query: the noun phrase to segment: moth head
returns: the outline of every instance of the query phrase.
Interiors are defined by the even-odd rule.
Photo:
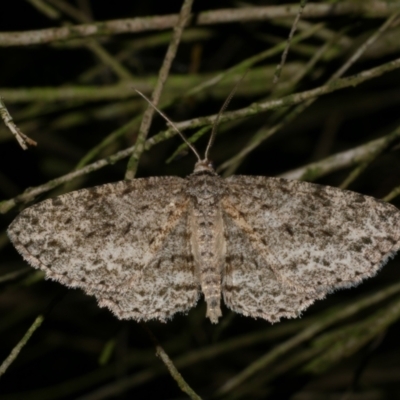
[[[200,173],[198,172],[208,171],[213,173],[215,172],[214,169],[212,162],[207,159],[203,159],[205,160],[199,160],[195,165],[194,169],[194,173]]]

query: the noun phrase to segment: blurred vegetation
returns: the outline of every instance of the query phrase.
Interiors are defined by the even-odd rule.
[[[378,275],[356,288],[340,291],[312,306],[297,320],[284,320],[274,325],[231,313],[226,307],[221,322],[213,327],[205,317],[205,306],[202,301],[186,315],[177,315],[169,323],[150,322],[145,329],[134,321],[120,321],[79,290],[72,290],[43,279],[43,275],[28,267],[7,240],[6,227],[23,207],[46,198],[80,188],[121,180],[137,137],[146,102],[135,93],[135,87],[150,97],[171,38],[170,15],[179,13],[181,1],[152,1],[28,0],[5,3],[6,12],[0,13],[0,95],[19,129],[39,144],[24,151],[4,124],[0,124],[0,172],[1,220],[0,245],[0,365],[15,349],[20,351],[0,380],[0,399],[46,400],[61,399],[186,398],[162,361],[169,360],[199,397],[228,399],[389,399],[400,397],[400,286],[399,257],[392,259]],[[400,163],[399,143],[400,63],[400,5],[394,1],[322,1],[307,4],[297,27],[278,84],[271,84],[300,4],[254,0],[246,3],[229,1],[195,1],[192,20],[184,32],[158,106],[190,136],[194,135],[198,151],[203,155],[212,118],[196,119],[216,114],[237,81],[247,72],[221,122],[210,157],[221,174],[281,175],[341,187],[389,200],[399,207]],[[192,172],[195,159],[161,117],[155,115],[136,176],[173,175],[184,176]],[[117,31],[130,25],[120,22],[110,27],[105,21],[138,18],[135,31]],[[100,27],[97,35],[86,35],[86,27]],[[78,167],[87,168],[74,179],[69,175]],[[40,190],[22,198],[23,191],[41,186]],[[347,70],[339,71],[350,60]]]

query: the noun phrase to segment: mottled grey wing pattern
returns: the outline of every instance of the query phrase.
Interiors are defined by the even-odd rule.
[[[77,191],[47,200],[23,211],[9,227],[8,233],[16,248],[31,265],[45,271],[48,277],[71,287],[78,287],[97,297],[100,305],[109,307],[119,318],[151,319],[156,318],[163,320],[178,311],[185,311],[197,302],[200,288],[194,270],[187,230],[187,199],[184,193],[185,180],[177,177],[153,177],[115,183]]]
[[[263,255],[256,251],[248,235],[244,234],[241,228],[226,214],[224,218],[225,227],[228,232],[227,239],[227,250],[226,263],[222,277],[222,291],[225,303],[232,310],[255,318],[259,317],[267,320],[272,323],[277,322],[283,317],[290,318],[298,317],[302,311],[312,304],[316,300],[324,297],[325,293],[321,292],[313,294],[302,292],[281,283],[274,272],[269,266]]]
[[[294,288],[299,292],[307,292],[316,296],[332,291],[338,288],[352,286],[364,279],[374,275],[400,247],[400,213],[394,206],[357,193],[305,182],[291,181],[279,178],[240,176],[233,176],[226,179],[229,189],[229,198],[225,199],[226,204],[237,211],[243,220],[251,226],[253,238],[251,248],[253,252],[259,253],[260,257],[268,260],[268,265],[274,272],[276,279],[286,286]]]

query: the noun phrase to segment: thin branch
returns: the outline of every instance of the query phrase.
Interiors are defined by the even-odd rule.
[[[337,32],[333,29],[329,29],[326,25],[325,27],[318,31],[315,36],[323,42],[331,41],[335,37],[337,36]],[[347,36],[341,36],[338,43],[339,47],[343,49],[348,49],[353,44],[353,40]],[[310,29],[315,23],[312,21],[305,21],[304,18],[298,22],[298,31],[304,31]],[[279,19],[271,21],[274,25],[284,27],[290,28],[292,25],[292,21],[288,19]],[[311,5],[309,3],[308,7]]]
[[[191,399],[196,400],[201,400],[201,397],[197,395],[184,379],[170,358],[146,324],[142,323],[141,326],[146,332],[149,336],[153,343],[156,349],[156,354],[163,362],[167,368],[170,374],[177,383],[181,390],[187,394]]]
[[[4,103],[2,98],[0,96],[0,116],[3,120],[5,124],[14,136],[24,151],[27,150],[29,144],[31,146],[35,146],[38,144],[33,140],[31,139],[22,132],[17,126],[14,122]]]
[[[276,339],[292,334],[296,334],[294,344],[292,338],[272,350],[269,354],[271,358],[270,364],[306,341],[312,338],[327,327],[341,320],[356,314],[366,308],[381,302],[400,291],[400,285],[397,283],[376,293],[344,306],[333,307],[308,319],[290,321],[286,324],[275,325],[265,330],[235,338],[187,352],[176,358],[174,365],[180,369],[195,365],[200,362],[214,359],[233,352],[241,348]],[[109,398],[129,389],[145,383],[165,373],[165,368],[151,367],[116,381],[98,386],[90,393],[76,400],[99,400]],[[64,384],[59,384],[56,390],[55,387],[34,392],[28,399],[44,398],[48,391],[62,393],[67,390],[70,395],[71,381]],[[111,370],[107,377],[111,376],[114,369]],[[93,385],[93,379],[86,386]],[[137,360],[137,354],[133,355]]]
[[[300,367],[324,350],[320,348],[314,348],[310,349],[308,348],[298,351],[274,365],[274,367],[269,369],[267,374],[263,374],[255,380],[250,380],[236,389],[233,396],[230,397],[234,399],[250,398],[252,393],[257,393],[257,388],[265,389],[266,384],[276,379],[276,378],[284,376],[292,371],[296,367]]]
[[[205,81],[188,91],[187,95],[191,96],[206,89],[207,88],[215,85],[222,80],[236,73],[243,74],[243,71],[248,70],[254,65],[262,61],[279,53],[285,49],[285,42],[281,42],[269,49],[248,58],[220,73]],[[292,43],[298,43],[312,36],[325,26],[322,22],[314,25],[309,29],[301,33],[293,38]],[[251,75],[251,71],[250,69],[249,75]]]
[[[346,189],[376,158],[386,150],[389,146],[400,134],[400,128],[399,128],[389,136],[388,134],[387,140],[383,141],[380,146],[378,146],[372,151],[367,154],[364,161],[356,166],[356,167],[344,180],[338,187],[342,189]]]
[[[212,131],[206,148],[205,153],[204,159],[208,161],[209,152],[214,142],[216,135],[219,122],[221,116],[224,112],[237,91],[238,88],[247,74],[248,70],[246,70],[241,77],[229,94],[225,100],[218,113],[214,123],[213,124]]]
[[[271,127],[263,127],[257,131],[247,143],[239,152],[219,166],[217,172],[224,171],[224,176],[230,176],[236,171],[246,156],[248,154],[257,147],[264,141],[274,134],[283,126],[283,121]],[[285,93],[290,92],[307,73],[313,70],[313,68],[327,50],[332,47],[341,36],[340,33],[325,43],[313,56],[304,68],[300,69],[293,79],[289,83],[289,87],[285,89]],[[282,113],[286,110],[282,109],[277,112],[282,115]]]
[[[19,32],[6,32],[0,33],[0,47],[33,45],[49,43],[56,41],[106,35],[107,36],[126,33],[141,32],[156,30],[170,29],[176,25],[178,20],[178,15],[172,15],[112,20],[88,24],[77,25],[69,27],[53,28],[39,30]],[[256,7],[249,7],[238,9],[224,9],[202,12],[197,15],[196,26],[238,22],[271,20],[279,18],[294,18],[298,12],[298,4],[291,5]],[[303,14],[303,18],[317,18],[336,17],[345,15],[368,18],[374,18],[387,17],[399,9],[399,4],[395,2],[372,1],[356,2],[349,1],[332,4],[309,4]]]
[[[79,400],[99,400],[103,398],[108,398],[120,392],[147,382],[157,376],[166,375],[166,369],[158,364],[134,373],[127,377],[110,384],[104,384],[104,382],[111,379],[115,374],[116,363],[104,367],[100,370],[93,371],[79,375],[73,378],[54,385],[24,393],[23,400],[48,399],[54,399],[63,396],[69,396]],[[189,367],[205,361],[214,359],[237,350],[285,337],[299,330],[320,317],[317,315],[311,318],[300,320],[292,320],[286,324],[276,325],[260,331],[248,333],[220,342],[203,346],[197,349],[192,349],[177,357],[175,361],[175,366],[181,369]],[[136,367],[140,365],[149,365],[154,357],[153,353],[146,350],[135,349],[128,353],[124,362],[127,368]],[[95,387],[97,388],[80,398],[73,396],[76,392]]]
[[[60,18],[60,13],[51,6],[42,0],[25,0],[38,10],[49,18],[54,20]]]
[[[343,76],[346,71],[361,57],[372,44],[376,42],[376,41],[393,23],[397,18],[399,16],[399,12],[395,12],[381,25],[379,29],[372,34],[357,50],[338,70],[334,73],[330,79],[332,81]]]
[[[131,131],[135,130],[139,124],[141,115],[137,115],[129,121],[124,125],[120,127],[113,131],[99,143],[87,152],[84,157],[83,156],[76,166],[76,170],[82,168],[89,162],[97,156],[102,150],[106,148],[120,137],[126,134]]]
[[[221,122],[228,121],[238,118],[243,118],[263,112],[282,107],[286,107],[299,104],[311,99],[333,92],[337,90],[356,86],[371,79],[378,77],[386,73],[400,68],[400,58],[390,62],[345,78],[340,79],[317,88],[302,92],[293,94],[277,99],[270,100],[260,103],[254,103],[248,107],[231,112],[227,112],[221,116]],[[196,127],[206,123],[211,123],[216,119],[217,115],[199,118],[177,125],[181,130],[184,129]]]
[[[182,35],[185,26],[190,17],[193,0],[184,0],[181,9],[177,23],[174,28],[173,35],[161,67],[159,73],[158,79],[151,98],[151,102],[155,107],[158,105],[164,85],[168,77],[171,66],[176,54]],[[136,141],[135,148],[128,162],[127,169],[125,175],[125,180],[130,180],[134,178],[136,173],[140,157],[144,150],[144,146],[155,110],[150,104],[145,111]]]
[[[259,61],[264,57],[272,56],[275,53],[281,51],[282,45],[278,45],[269,50],[247,60],[224,72],[205,81],[201,74],[196,75],[199,79],[200,83],[191,89],[186,88],[193,81],[192,77],[170,75],[168,82],[169,93],[178,93],[173,99],[165,101],[157,108],[161,110],[172,105],[177,99],[181,100],[186,97],[190,97],[200,92],[224,79],[225,87],[231,87],[236,84],[235,81],[240,80],[243,75],[242,69],[246,66],[248,67]],[[79,163],[77,167],[81,167],[96,157],[100,152],[103,149],[118,138],[126,133],[130,129],[134,129],[138,123],[137,116],[126,125],[114,131],[88,152]],[[260,77],[265,80],[265,67],[260,68],[255,68],[251,70],[246,74],[249,88],[256,88],[260,85],[255,85],[254,82],[260,82]],[[322,25],[318,24],[320,26],[311,29],[303,35],[294,38],[293,41],[298,40],[302,40],[311,35]],[[170,161],[187,146],[184,142],[169,160]],[[193,139],[189,138],[189,142],[194,143],[200,136],[194,135]],[[116,95],[121,95],[122,91],[118,88],[115,92]],[[138,86],[132,82],[132,85],[138,89]],[[221,93],[225,97],[223,89]],[[131,88],[129,88],[131,95],[132,93]],[[248,90],[246,95],[250,95]],[[140,83],[143,83],[143,78]]]
[[[20,277],[32,272],[32,268],[28,267],[26,268],[20,269],[16,271],[0,275],[0,284],[3,284],[8,282],[13,281]]]
[[[366,40],[363,44],[345,63],[342,67],[341,67],[327,80],[326,85],[328,87],[337,83],[339,78],[343,75],[380,36],[388,29],[400,13],[396,12],[388,18],[383,25]],[[295,119],[298,115],[302,114],[305,110],[313,104],[316,98],[312,98],[292,110],[277,124],[265,132],[264,140]],[[229,169],[229,173],[233,173],[248,152],[240,152],[233,160],[229,160],[223,165],[228,166],[230,163],[235,162]],[[257,138],[254,142],[258,144],[262,142],[261,138]],[[253,138],[246,148],[251,149]]]
[[[280,77],[282,69],[286,61],[292,39],[297,27],[299,21],[304,10],[307,0],[301,0],[299,9],[292,26],[287,40],[286,46],[282,54],[280,63],[277,65],[272,84],[275,85],[278,81]]]
[[[88,152],[79,162],[75,168],[81,168],[97,156],[103,149],[130,130],[136,129],[136,127],[139,123],[138,117],[134,117],[131,121],[111,133]],[[193,79],[189,78],[186,82],[186,76],[178,76],[170,75],[168,83],[169,93],[178,93],[177,96],[170,101],[162,102],[164,103],[157,108],[161,109],[165,108],[173,104],[178,98],[182,99],[182,98],[190,96],[195,92],[196,93],[209,86],[209,85],[204,86],[204,76],[200,75],[196,75],[201,83],[192,89],[181,94],[179,94],[178,91],[179,87],[186,87],[193,84]],[[258,87],[253,83],[258,81],[260,75],[264,80],[264,67],[251,70],[246,74],[250,87]],[[227,74],[222,75],[228,79],[224,82],[226,87],[230,87],[235,81],[240,70],[232,69],[232,77]],[[185,143],[183,143],[176,152],[167,162],[169,162],[179,153],[183,151],[183,149],[187,147]],[[193,139],[191,138],[188,139],[190,143],[194,143],[202,134],[199,136],[194,135]],[[121,94],[122,87],[118,85],[117,95]],[[93,89],[93,94],[97,96],[98,90]],[[130,94],[132,94],[131,88],[129,88]],[[176,86],[173,85],[176,80]],[[134,82],[133,86],[136,86]]]
[[[276,346],[270,351],[248,366],[242,371],[234,377],[227,381],[217,392],[218,395],[225,395],[231,392],[252,376],[265,368],[277,359],[302,343],[310,339],[323,330],[330,326],[359,312],[364,309],[385,299],[400,291],[400,284],[397,283],[370,296],[353,303],[345,307],[341,306],[334,312],[331,311],[296,335],[284,342]]]
[[[385,32],[393,23],[399,15],[399,12],[395,13],[382,24],[380,28],[371,36],[368,39],[333,76],[333,80],[334,78],[342,76],[355,61]],[[373,161],[375,159],[384,151],[389,143],[387,143],[378,148],[372,153],[369,156],[364,162],[356,167],[346,178],[339,187],[343,189],[347,188]]]
[[[388,202],[389,202],[395,198],[400,195],[400,186],[398,186],[394,188],[388,195],[381,199]]]
[[[342,359],[355,353],[362,347],[386,330],[392,324],[398,320],[400,316],[400,299],[397,298],[393,301],[380,308],[372,315],[357,322],[333,330],[322,335],[311,343],[309,347],[316,348],[326,347],[326,350],[305,365],[303,365],[302,371],[316,374],[320,374]]]
[[[130,80],[134,78],[129,71],[110,53],[96,40],[87,40],[84,42],[84,46],[91,51],[102,61],[104,65],[110,68],[120,80]],[[78,22],[84,23],[88,23],[92,22],[87,15],[71,5],[62,0],[47,0],[51,3],[66,14]],[[65,24],[66,27],[70,24]]]
[[[39,328],[42,323],[44,319],[44,315],[39,315],[20,341],[13,349],[10,354],[3,362],[0,366],[0,377],[5,373],[8,368],[16,358],[22,349],[26,344],[34,332]]]
[[[313,181],[330,173],[341,169],[350,167],[366,161],[370,156],[370,154],[374,154],[378,149],[385,148],[391,144],[396,139],[400,136],[400,128],[397,128],[396,130],[381,138],[373,140],[354,148],[330,156],[322,160],[305,165],[300,168],[283,173],[280,176],[288,179]]]
[[[290,83],[292,85],[296,85],[304,78],[306,74],[313,71],[315,66],[323,58],[326,53],[337,45],[337,43],[340,43],[341,39],[345,37],[346,32],[351,28],[346,27],[340,31],[336,32],[336,34],[331,36],[317,51],[315,51],[313,55],[306,64],[304,68],[297,73]],[[318,31],[319,33],[322,29]]]
[[[62,11],[65,15],[67,15],[78,22],[83,23],[89,23],[93,21],[90,21],[87,15],[86,15],[77,8],[66,2],[62,0],[47,0],[47,1],[58,9]]]
[[[111,165],[116,162],[127,157],[133,152],[134,145],[111,156],[104,158],[86,166],[83,168],[49,181],[42,185],[29,189],[12,199],[0,202],[0,214],[7,212],[17,205],[31,201],[38,195],[49,191],[76,178],[87,174],[102,168],[108,165]]]
[[[119,62],[118,62],[114,56],[110,53],[101,45],[96,41],[87,41],[85,46],[89,49],[103,62],[105,66],[109,67],[117,76],[120,80],[124,80],[131,81],[134,77],[127,68]]]
[[[400,58],[377,67],[346,78],[340,79],[331,84],[307,91],[294,94],[278,99],[271,100],[260,104],[255,103],[245,108],[231,112],[227,112],[221,116],[221,122],[233,120],[257,114],[265,111],[296,104],[318,96],[333,92],[337,90],[357,85],[370,79],[375,78],[400,67]],[[94,171],[127,157],[133,152],[135,146],[133,146],[118,152],[113,155],[95,162],[79,170],[70,173],[39,186],[26,191],[12,199],[0,202],[0,214],[5,213],[18,204],[24,203],[32,200],[38,195],[48,191],[75,178]],[[212,125],[216,119],[218,115],[213,115],[205,117],[197,118],[175,124],[179,130],[201,127],[207,125]],[[148,149],[156,144],[169,138],[175,135],[175,131],[169,129],[154,136],[147,140],[144,147]]]

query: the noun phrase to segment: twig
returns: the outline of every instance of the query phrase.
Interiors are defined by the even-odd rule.
[[[47,0],[47,1],[65,14],[79,22],[83,23],[87,23],[91,22],[87,16],[77,8],[66,2],[62,0]]]
[[[326,42],[330,41],[337,36],[337,32],[325,26],[325,27],[319,30],[315,35],[315,37],[319,38],[322,42]],[[338,44],[340,48],[345,49],[349,48],[354,41],[347,36],[340,36]],[[315,24],[314,22],[306,21],[303,19],[299,21],[298,26],[298,30],[301,31],[307,30]],[[289,28],[292,26],[292,22],[288,19],[277,19],[279,20],[270,21],[275,25]],[[308,8],[313,5],[309,3]]]
[[[381,199],[388,202],[392,200],[398,196],[400,195],[400,186],[398,186],[392,190],[388,195]]]
[[[29,3],[36,8],[50,19],[56,19],[60,18],[60,13],[48,4],[47,4],[42,0],[25,0]]]
[[[334,79],[343,75],[348,69],[366,50],[368,48],[392,25],[399,15],[399,12],[395,13],[382,24],[380,28],[371,36],[368,39],[349,59],[332,77]],[[347,188],[368,166],[375,158],[385,150],[387,144],[384,144],[380,147],[376,148],[375,152],[371,153],[369,157],[360,165],[357,166],[346,178],[339,187],[343,189]]]
[[[221,122],[228,121],[238,118],[246,117],[281,107],[286,107],[299,104],[311,99],[336,91],[336,90],[358,85],[370,79],[375,78],[393,70],[400,68],[400,59],[395,60],[379,66],[336,81],[311,90],[293,94],[277,99],[270,100],[260,103],[255,103],[245,108],[231,112],[227,112],[221,116]],[[207,121],[211,124],[215,119],[217,115],[195,119],[188,123],[176,124],[180,129],[184,129],[196,127],[202,125]]]
[[[93,159],[106,147],[128,131],[135,129],[139,122],[138,117],[134,117],[131,121],[111,133],[98,144],[89,151],[79,162],[75,168],[81,168]],[[163,109],[169,106],[179,98],[181,99],[191,95],[209,87],[210,80],[206,81],[206,85],[202,76],[198,75],[201,83],[183,94],[180,94],[170,101],[164,102],[158,108]],[[188,79],[188,83],[181,81],[186,79],[184,76],[178,78],[177,76],[170,75],[168,83],[169,83],[169,92],[176,93],[178,88],[178,79],[183,87],[194,83],[192,79]],[[251,78],[250,86],[255,88],[254,82],[259,80],[258,76],[262,76],[264,80],[264,68],[256,68],[248,72],[247,78]],[[240,71],[233,68],[230,72],[233,73],[231,77],[228,70],[226,73],[218,75],[217,82],[224,77],[232,79],[232,85],[236,79],[236,76]],[[174,154],[167,161],[168,164],[175,156],[181,152],[187,147],[185,143],[183,143]],[[204,132],[198,135],[194,135],[188,140],[193,143],[206,132]],[[226,80],[225,83],[227,87],[231,87],[231,81]],[[171,89],[171,85],[176,79],[176,85]],[[120,89],[115,94],[121,94]],[[312,34],[310,30],[307,35]],[[129,88],[131,94],[132,90]],[[304,39],[307,36],[303,36]],[[206,128],[207,131],[210,128]]]
[[[28,341],[34,332],[39,328],[42,323],[44,319],[44,315],[39,315],[20,341],[13,349],[10,354],[3,362],[0,366],[0,377],[3,375],[11,364],[16,358],[22,349]]]
[[[169,92],[177,93],[178,87],[181,92],[183,87],[184,93],[179,94],[169,101],[166,101],[158,107],[161,110],[172,105],[178,98],[181,100],[185,97],[189,97],[200,92],[224,79],[225,86],[230,88],[243,74],[242,70],[245,66],[248,68],[255,63],[259,62],[263,57],[267,57],[281,51],[282,45],[277,45],[267,51],[249,59],[218,75],[205,81],[203,77],[199,73],[200,83],[191,89],[185,89],[192,78],[188,78],[188,83],[184,83],[186,77],[170,75],[168,83]],[[93,159],[106,147],[129,130],[133,130],[138,122],[137,116],[127,124],[111,133],[97,145],[90,150],[78,163],[77,168],[82,167]],[[252,83],[260,80],[260,75],[264,80],[265,76],[265,67],[250,70],[246,76],[249,83],[249,88],[258,88]],[[319,24],[300,36],[294,38],[292,42],[302,40],[308,37],[318,30],[321,25]],[[169,162],[187,146],[184,142],[167,162]],[[202,134],[192,136],[189,141],[194,143]],[[121,90],[114,91],[116,95],[121,95]],[[138,89],[135,82],[131,84]]]
[[[319,354],[323,349],[317,348],[311,348],[313,349],[307,348],[299,351],[282,360],[281,362],[277,362],[274,367],[269,369],[267,374],[263,374],[255,379],[247,382],[239,387],[237,387],[234,393],[235,394],[229,398],[236,399],[250,398],[252,393],[257,393],[257,389],[265,387],[267,383],[272,381],[277,378],[284,376],[296,367],[300,367],[315,356]]]
[[[45,399],[49,400],[58,398],[62,395],[72,397],[78,400],[98,400],[111,397],[119,392],[145,383],[157,376],[165,375],[167,371],[163,366],[157,365],[132,374],[122,380],[108,384],[103,383],[115,375],[115,364],[111,364],[96,371],[92,371],[54,385],[24,393],[23,400]],[[175,360],[175,366],[180,369],[195,365],[204,361],[211,360],[240,349],[278,339],[296,332],[320,317],[317,315],[311,318],[291,321],[286,324],[277,325],[255,332],[247,333],[237,337],[191,350],[186,352]],[[153,352],[135,349],[129,353],[124,361],[127,368],[140,365],[148,365],[154,357]],[[95,386],[97,388],[80,398],[73,396],[77,392]]]
[[[357,50],[338,70],[334,73],[330,79],[332,81],[343,76],[346,71],[361,57],[372,44],[376,42],[376,41],[392,24],[396,20],[399,15],[399,12],[395,12],[381,25],[379,29],[372,34]]]
[[[299,9],[292,26],[287,40],[286,46],[282,54],[280,63],[277,65],[272,84],[275,85],[278,81],[280,77],[282,69],[286,61],[287,56],[290,48],[291,41],[295,32],[299,21],[304,10],[304,8],[307,2],[307,0],[301,0]]]
[[[400,130],[398,127],[396,130],[381,138],[373,140],[359,146],[330,156],[322,160],[305,165],[300,168],[283,173],[280,176],[288,179],[313,181],[328,174],[329,173],[358,164],[365,161],[369,156],[378,150],[376,149],[385,148],[395,140],[400,135]]]
[[[7,282],[16,280],[16,279],[29,273],[32,272],[32,269],[28,267],[26,268],[20,269],[16,271],[0,275],[0,284],[3,284]]]
[[[379,308],[374,314],[355,323],[341,327],[329,332],[314,340],[309,346],[318,348],[325,347],[326,350],[302,368],[302,371],[320,374],[328,369],[336,362],[345,357],[348,357],[356,352],[367,343],[387,329],[392,324],[400,318],[400,299],[398,298],[383,307]]]
[[[244,60],[223,72],[216,75],[209,79],[205,81],[188,91],[187,95],[191,96],[206,89],[207,88],[215,85],[222,80],[236,73],[242,75],[244,71],[248,70],[254,65],[268,58],[280,53],[281,51],[285,49],[285,43],[283,42],[276,45],[271,48],[260,53],[254,56],[252,56]],[[298,43],[314,35],[319,30],[323,28],[324,24],[320,23],[312,26],[311,28],[303,32],[293,38],[292,43]],[[252,74],[250,70],[249,75]]]
[[[388,19],[372,36],[368,38],[358,50],[347,60],[345,64],[341,67],[327,80],[326,85],[329,86],[337,83],[339,78],[351,67],[372,44],[386,31],[397,17],[400,13],[395,13],[388,18]],[[283,120],[268,130],[264,136],[264,140],[292,121],[314,103],[317,98],[312,98],[295,108],[286,115]],[[229,173],[233,173],[243,159],[250,151],[243,152],[236,155],[232,160],[228,160],[224,165],[226,167],[231,163],[235,163],[229,168]],[[259,137],[254,143],[258,145],[261,141]],[[246,149],[248,148],[251,150],[252,143],[250,142]]]
[[[330,37],[313,55],[309,60],[303,69],[298,72],[293,79],[293,84],[298,84],[304,77],[307,73],[313,71],[314,67],[324,56],[327,52],[337,45],[344,36],[345,38],[345,34],[349,29],[349,27],[345,27],[345,28]],[[317,31],[320,32],[321,30]]]
[[[101,353],[100,354],[98,358],[98,362],[100,366],[106,365],[109,361],[111,357],[115,350],[116,341],[114,337],[106,342]]]
[[[52,28],[39,30],[19,32],[6,32],[0,33],[0,47],[35,45],[57,41],[105,35],[111,35],[156,30],[169,29],[177,24],[178,16],[173,15],[112,20],[96,23],[77,25],[70,27]],[[298,5],[281,5],[283,6],[249,7],[238,9],[221,9],[213,11],[200,12],[196,21],[197,26],[238,22],[271,20],[279,18],[292,18],[298,13]],[[333,4],[309,4],[303,14],[303,18],[313,18],[336,17],[345,15],[369,18],[387,17],[398,10],[399,5],[395,2],[376,1],[372,2],[353,2],[349,1]]]
[[[400,284],[397,283],[368,297],[344,307],[342,306],[337,308],[336,312],[331,311],[296,335],[292,337],[288,340],[275,347],[269,352],[251,364],[238,374],[226,382],[217,392],[218,395],[225,395],[232,391],[260,370],[264,369],[282,355],[285,354],[300,344],[313,337],[318,333],[335,323],[336,323],[357,313],[363,309],[379,302],[400,291]]]
[[[170,374],[177,383],[181,390],[187,394],[191,399],[197,400],[201,400],[201,397],[197,395],[194,391],[183,378],[170,358],[146,324],[142,323],[141,326],[146,332],[149,336],[153,343],[156,349],[156,354],[163,362],[167,368]]]
[[[277,325],[261,331],[195,350],[176,358],[175,366],[181,369],[206,360],[211,360],[224,354],[231,354],[237,349],[275,339],[282,336],[300,331],[300,333],[272,350],[269,354],[271,358],[268,363],[272,363],[279,357],[290,351],[298,345],[310,339],[323,330],[336,322],[351,316],[366,308],[385,300],[400,291],[400,285],[397,283],[377,293],[345,306],[333,307],[309,319],[292,321],[287,324]],[[165,370],[152,367],[114,382],[98,387],[90,393],[76,400],[100,400],[113,397],[125,390],[148,382],[156,376],[163,375]],[[29,399],[43,398],[48,391],[45,389],[34,393]],[[62,394],[64,388],[71,388],[71,383],[58,385],[57,392]],[[50,389],[53,394],[56,387]],[[112,369],[107,376],[112,375]]]
[[[131,120],[121,127],[112,132],[99,143],[85,154],[76,166],[76,170],[82,168],[89,162],[97,156],[103,149],[107,147],[117,139],[128,132],[132,131],[138,127],[140,120],[141,115],[138,115],[131,119]]]
[[[193,0],[184,0],[181,9],[177,23],[174,28],[173,35],[161,67],[156,85],[151,96],[151,103],[155,106],[157,106],[165,83],[168,77],[171,66],[176,54],[182,35],[185,26],[190,16]],[[135,148],[128,162],[127,169],[125,175],[125,180],[131,180],[135,176],[140,158],[144,150],[144,145],[155,111],[155,109],[149,104],[144,114],[137,138]]]
[[[115,73],[120,80],[124,80],[131,81],[134,77],[127,68],[117,61],[114,56],[110,53],[102,46],[98,42],[93,40],[93,41],[86,41],[86,47],[92,51],[101,61]]]
[[[106,66],[110,68],[120,80],[130,80],[134,78],[129,71],[110,53],[96,40],[92,40],[87,40],[84,42],[84,46],[95,54],[104,64]],[[60,10],[77,21],[83,23],[90,23],[91,21],[88,16],[76,8],[62,0],[47,0],[55,6]],[[69,24],[65,24],[66,26]]]
[[[6,125],[19,143],[23,150],[27,150],[29,144],[31,146],[35,146],[38,144],[27,136],[17,127],[7,109],[4,103],[2,98],[0,96],[0,115]]]
[[[97,161],[83,168],[49,181],[46,183],[30,189],[17,196],[12,199],[0,202],[0,214],[7,212],[18,204],[29,202],[34,199],[37,195],[41,194],[70,181],[76,178],[97,170],[114,163],[129,156],[132,152],[135,146],[132,146],[113,155]]]
[[[163,32],[155,33],[141,37],[135,37],[134,40],[130,41],[129,45],[115,54],[115,59],[120,63],[127,61],[131,58],[133,54],[143,49],[149,49],[170,44],[172,32]],[[210,29],[202,28],[191,28],[190,30],[184,31],[180,42],[188,43],[195,42],[195,43],[204,41],[214,36]],[[83,72],[79,78],[76,80],[81,83],[92,82],[100,75],[104,73],[104,65],[96,65]],[[63,46],[76,47],[82,47],[86,41],[86,39],[81,40],[76,40],[73,42],[63,42]]]
[[[283,125],[282,123],[269,127],[263,127],[257,131],[247,143],[239,152],[219,166],[217,170],[219,172],[224,171],[224,176],[231,176],[237,169],[246,156],[248,154],[257,147],[264,141],[277,132]],[[304,77],[307,72],[311,71],[318,61],[323,55],[336,41],[341,36],[338,35],[327,42],[317,51],[304,68],[300,69],[293,79],[290,83],[290,86],[293,87]],[[280,109],[280,114],[286,110]]]
[[[398,128],[391,134],[386,136],[387,140],[381,142],[379,146],[376,146],[373,150],[366,154],[365,160],[356,167],[345,179],[338,187],[342,189],[346,189],[372,162],[374,160],[382,153],[386,150],[391,143],[400,136],[400,128]]]
[[[327,85],[314,89],[258,104],[253,104],[248,107],[232,112],[227,112],[221,116],[221,122],[233,120],[257,114],[261,112],[295,104],[299,104],[306,100],[341,89],[356,85],[379,76],[390,71],[400,68],[400,59],[398,59],[352,76],[335,81],[334,85]],[[135,146],[133,146],[91,164],[79,170],[70,173],[50,181],[44,184],[28,190],[12,199],[0,202],[0,214],[7,212],[18,204],[30,201],[40,194],[48,191],[75,178],[94,171],[127,157],[133,152]],[[216,119],[218,115],[210,115],[212,116],[203,117],[177,123],[176,126],[182,131],[186,129],[199,127],[207,125],[212,125]],[[156,144],[169,138],[175,135],[175,131],[169,129],[154,136],[147,140],[145,144],[145,149],[149,149]]]

